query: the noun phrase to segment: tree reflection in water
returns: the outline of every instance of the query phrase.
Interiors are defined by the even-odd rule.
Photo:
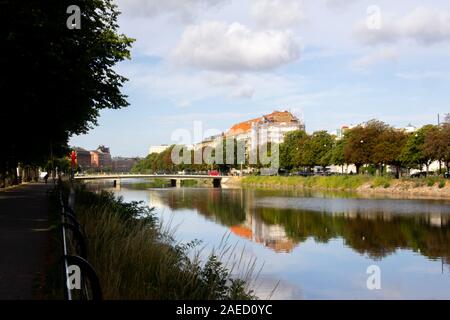
[[[444,259],[446,263],[450,264],[450,203],[443,201],[420,201],[400,200],[354,199],[352,194],[323,194],[311,199],[308,194],[284,194],[284,197],[279,197],[280,191],[274,192],[245,189],[194,189],[175,189],[162,191],[150,190],[151,205],[158,202],[174,211],[182,209],[194,209],[200,214],[222,225],[229,227],[232,232],[242,237],[265,245],[278,252],[290,252],[296,246],[310,238],[325,243],[333,239],[342,238],[348,247],[361,254],[366,254],[374,259],[380,259],[394,253],[397,249],[411,249],[430,259]],[[292,200],[293,204],[287,205]]]

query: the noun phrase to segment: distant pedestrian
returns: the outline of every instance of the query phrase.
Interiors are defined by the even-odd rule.
[[[44,179],[45,183],[46,184],[47,184],[49,176],[49,173],[46,173],[43,179]]]

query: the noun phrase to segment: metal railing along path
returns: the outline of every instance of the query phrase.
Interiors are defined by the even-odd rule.
[[[87,248],[83,229],[77,219],[74,211],[75,193],[72,187],[66,204],[64,200],[64,194],[61,182],[57,185],[59,196],[59,200],[61,208],[61,238],[63,253],[64,294],[67,300],[102,300],[102,293],[100,283],[97,275],[94,269],[87,259]],[[71,286],[72,277],[75,277],[75,287]],[[79,288],[76,287],[76,284],[80,284]],[[72,269],[74,274],[70,273]]]

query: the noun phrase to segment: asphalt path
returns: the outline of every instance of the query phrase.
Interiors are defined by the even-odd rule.
[[[31,183],[0,191],[0,300],[23,299],[39,299],[41,295],[40,289],[41,285],[40,280],[45,272],[46,256],[48,252],[48,245],[50,240],[47,192],[54,184]]]

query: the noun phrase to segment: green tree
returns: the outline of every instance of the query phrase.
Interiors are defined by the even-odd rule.
[[[7,133],[0,136],[0,177],[14,171],[18,163],[29,164],[43,164],[51,155],[55,157],[65,155],[68,138],[72,135],[85,133],[96,124],[100,109],[115,109],[127,106],[126,96],[121,92],[121,88],[126,79],[115,72],[114,66],[119,62],[130,57],[130,47],[133,40],[123,35],[118,34],[117,18],[119,13],[112,0],[82,0],[74,1],[81,9],[81,29],[68,30],[65,22],[69,16],[66,11],[74,2],[67,0],[54,1],[46,0],[35,1],[31,0],[5,0],[0,2],[0,39],[2,46],[0,53],[0,68],[2,72],[0,83],[0,92],[5,103],[2,107],[3,131]]]
[[[425,138],[422,147],[422,151],[425,157],[429,158],[431,160],[439,162],[439,173],[441,173],[441,167],[443,162],[448,170],[448,162],[450,142],[450,124],[445,124],[441,126],[435,126],[431,127],[425,134]]]
[[[345,134],[345,138],[344,155],[346,163],[354,163],[356,168],[358,174],[362,165],[367,164],[377,164],[375,162],[373,150],[377,143],[381,134],[388,129],[388,125],[383,122],[376,120],[370,120],[364,125],[360,125],[347,131]]]
[[[444,155],[443,159],[446,166],[447,171],[450,171],[450,123],[447,123],[443,125],[442,134],[443,138],[442,139],[447,142],[447,148],[445,152],[444,151]],[[448,113],[447,115],[450,117],[450,116]]]
[[[294,168],[298,168],[304,166],[308,166],[308,160],[306,156],[307,144],[310,138],[305,131],[301,130],[297,130],[287,134],[283,142],[280,147],[280,162],[282,167],[290,170]]]
[[[313,133],[306,146],[305,154],[306,154],[308,158],[308,162],[310,166],[314,166],[318,165],[324,168],[331,164],[331,160],[329,156],[330,152],[333,148],[334,140],[333,136],[325,131],[318,131]]]
[[[409,134],[408,139],[400,155],[400,159],[405,167],[412,169],[412,168],[421,170],[425,165],[428,173],[428,168],[432,161],[430,155],[423,151],[423,147],[425,142],[425,138],[428,132],[434,130],[436,126],[430,125],[426,125],[413,133]]]
[[[328,155],[327,156],[329,160],[330,164],[341,166],[341,170],[343,174],[344,165],[346,164],[345,160],[344,151],[345,141],[344,139],[340,139],[335,141],[334,142],[332,148],[328,151]]]
[[[396,168],[395,174],[398,179],[400,175],[400,171],[402,163],[401,157],[401,153],[407,141],[407,135],[402,131],[396,130],[393,128],[387,128],[386,130],[382,131],[377,140],[373,150],[373,154],[372,158],[374,163],[380,165],[390,165]]]

